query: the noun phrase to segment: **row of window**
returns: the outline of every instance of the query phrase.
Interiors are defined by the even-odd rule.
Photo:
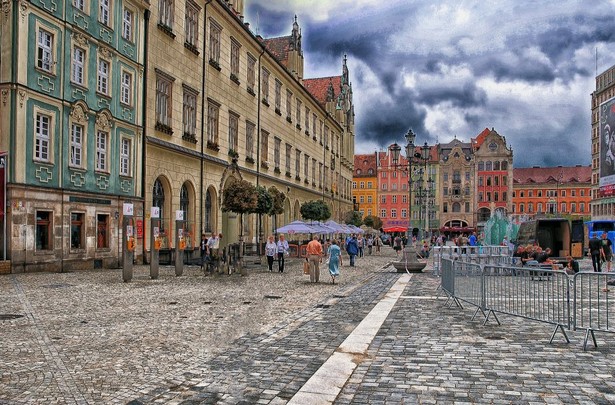
[[[54,35],[49,30],[39,27],[37,35],[37,44],[36,65],[38,69],[50,74],[55,74],[56,65],[53,56],[55,53]],[[87,80],[89,67],[87,61],[87,52],[85,47],[74,44],[71,51],[71,83],[82,87],[87,88]],[[96,92],[101,95],[108,97],[112,97],[112,84],[113,71],[110,55],[104,56],[104,50],[99,54],[96,67]],[[126,106],[133,106],[133,74],[125,69],[121,69],[120,75],[120,87],[119,94],[120,102]]]
[[[495,175],[497,176],[478,176],[478,186],[481,187],[485,185],[488,186],[507,186],[507,176],[499,176]]]
[[[479,161],[477,164],[477,169],[479,172],[484,171],[489,171],[508,170],[508,161],[504,160],[506,161]]]
[[[536,197],[543,197],[543,191],[546,197],[557,197],[559,192],[559,197],[566,197],[567,195],[566,190],[537,190],[536,193]],[[576,197],[577,193],[577,190],[571,188],[570,193],[570,197]],[[534,190],[527,190],[527,197],[534,197]],[[524,199],[526,193],[525,191],[519,191],[519,197]],[[580,188],[579,192],[579,196],[584,197],[585,195],[585,190]],[[513,197],[516,197],[516,191],[513,191]]]
[[[52,133],[54,115],[36,111],[35,118],[34,159],[39,162],[48,163],[53,163],[53,145],[54,137]],[[78,123],[71,123],[69,166],[74,168],[85,169],[85,164],[88,160],[86,147],[87,143],[87,134],[86,127]],[[111,140],[111,135],[108,131],[97,130],[95,134],[96,138],[95,143],[95,170],[99,172],[110,173],[110,168],[109,160]],[[131,176],[132,160],[132,143],[130,139],[122,137],[120,141],[119,172],[120,176]]]
[[[131,42],[134,42],[135,11],[124,5],[122,12],[122,21],[121,34],[124,39]],[[97,21],[109,28],[113,29],[113,16],[115,15],[113,11],[113,4],[111,0],[97,0],[98,7],[95,9],[97,14]],[[90,9],[91,5],[89,0],[73,0],[72,4],[75,9],[86,15],[90,15],[91,11]]]
[[[536,211],[534,211],[534,203],[527,203],[527,212],[526,210],[526,206],[524,203],[520,203],[517,210],[517,205],[513,204],[512,208],[512,212],[525,213],[525,212],[530,213],[545,213],[558,214],[557,203],[553,202],[546,202],[546,211],[543,211],[543,203],[536,203]],[[559,213],[585,213],[585,203],[579,203],[577,212],[577,203],[570,203],[570,211],[568,211],[568,204],[565,202],[561,202],[560,205]]]
[[[380,218],[389,218],[394,219],[398,218],[398,214],[397,209],[393,208],[389,210],[385,209],[380,209]],[[425,219],[425,211],[413,211],[412,215],[412,219],[415,220],[421,219]],[[403,218],[404,219],[408,217],[406,208],[400,210],[400,214],[399,218]],[[430,219],[436,219],[436,213],[432,210],[428,212],[428,214]],[[372,212],[369,209],[368,212]]]
[[[53,232],[54,226],[53,221],[54,215],[53,211],[38,210],[36,214],[35,236],[36,248],[37,251],[53,251],[54,247],[53,242],[54,238]],[[70,249],[85,249],[86,245],[86,228],[85,213],[79,212],[71,212],[70,235]],[[96,249],[109,249],[110,221],[110,214],[102,213],[96,214]]]
[[[362,181],[358,183],[360,189],[365,189],[366,183],[367,182]],[[369,181],[367,183],[367,189],[372,189],[373,187],[373,182]],[[357,189],[357,182],[355,181],[352,182],[352,187],[353,189]]]

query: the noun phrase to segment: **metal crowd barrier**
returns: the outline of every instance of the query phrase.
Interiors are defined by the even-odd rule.
[[[595,336],[595,331],[615,333],[615,296],[611,296],[615,291],[615,286],[611,286],[606,284],[608,280],[615,280],[615,274],[608,273],[581,272],[574,275],[571,287],[573,291],[573,308],[572,310],[573,318],[572,322],[575,329],[585,329],[586,332],[583,345],[585,350],[587,345],[589,336],[591,336],[593,341],[594,347],[598,347]]]
[[[590,335],[596,348],[595,332],[615,333],[615,295],[613,299],[605,289],[611,288],[615,294],[615,286],[606,285],[608,280],[615,280],[615,274],[582,272],[571,276],[561,270],[557,270],[476,263],[448,258],[441,258],[441,288],[449,297],[448,303],[452,303],[462,307],[462,303],[477,307],[472,320],[480,311],[483,315],[485,324],[492,315],[498,323],[497,313],[506,314],[553,325],[554,329],[549,343],[552,342],[557,332],[561,332],[568,343],[570,342],[566,330],[584,329],[586,332],[582,348],[586,350]]]
[[[507,246],[493,245],[495,246],[433,246],[431,254],[433,258],[433,275],[440,276],[441,269],[441,262],[442,258],[466,261],[481,264],[510,265],[513,259],[510,250]]]

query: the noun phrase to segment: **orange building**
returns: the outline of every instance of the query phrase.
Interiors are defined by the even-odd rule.
[[[551,214],[556,215],[568,215],[579,218],[590,216],[591,189],[591,166],[578,166],[566,167],[561,166],[544,168],[538,167],[513,169],[513,199],[512,212],[515,217],[521,221],[533,218],[537,215]]]
[[[378,216],[378,182],[376,162],[376,153],[365,155],[354,155],[354,171],[352,177],[352,200],[358,210],[363,218],[369,215]]]

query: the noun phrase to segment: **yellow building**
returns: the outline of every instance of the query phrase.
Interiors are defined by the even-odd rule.
[[[340,76],[308,80],[303,78],[303,55],[299,25],[295,18],[290,36],[270,39],[255,36],[243,20],[243,1],[215,1],[198,3],[188,0],[161,0],[152,10],[149,26],[147,85],[144,96],[147,101],[145,123],[144,172],[145,210],[147,227],[151,205],[161,208],[163,247],[171,247],[177,233],[176,212],[183,211],[185,222],[183,233],[188,236],[188,248],[197,245],[200,233],[223,232],[223,244],[237,242],[240,233],[238,217],[233,213],[224,213],[220,210],[224,190],[229,181],[243,179],[267,188],[274,186],[286,195],[285,212],[276,219],[278,226],[300,217],[300,205],[308,200],[323,199],[329,204],[336,219],[351,208],[351,184],[354,147],[354,113],[349,75],[345,58]],[[244,222],[244,234],[247,242],[256,242],[260,237],[256,215],[250,215]],[[271,233],[275,225],[271,218],[264,217],[262,235]],[[146,237],[145,250],[150,251],[150,240]]]
[[[354,156],[354,168],[352,184],[352,198],[356,208],[361,214],[363,218],[370,215],[378,217],[378,184],[376,160],[376,153],[372,154],[360,154]]]

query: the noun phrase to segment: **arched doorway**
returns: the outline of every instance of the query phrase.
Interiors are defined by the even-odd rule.
[[[203,224],[204,232],[208,235],[213,232],[219,233],[217,222],[217,211],[218,213],[217,196],[214,186],[209,186],[206,192],[204,206],[204,214]]]
[[[280,225],[285,225],[291,222],[292,222],[292,215],[291,208],[290,199],[287,197],[284,202],[284,203],[283,224]]]
[[[161,238],[162,248],[168,248],[172,242],[172,221],[175,217],[171,215],[171,202],[172,198],[170,185],[167,179],[163,175],[156,178],[153,184],[152,195],[152,207],[157,207],[159,210],[160,225],[159,223],[159,234]]]

